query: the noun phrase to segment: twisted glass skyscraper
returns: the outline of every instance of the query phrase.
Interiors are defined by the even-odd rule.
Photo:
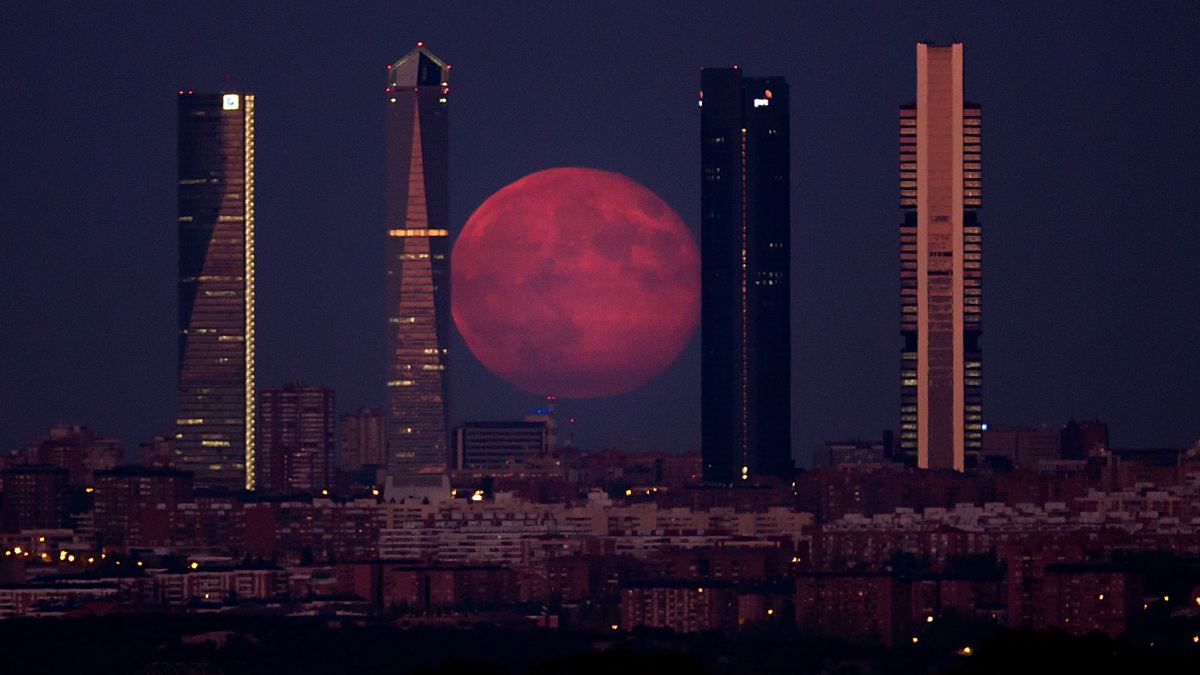
[[[254,209],[254,95],[242,93],[180,93],[178,99],[178,398],[176,428],[177,467],[195,473],[195,486],[208,488],[253,489],[255,485]]]

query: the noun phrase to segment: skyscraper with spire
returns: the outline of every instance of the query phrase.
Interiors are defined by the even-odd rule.
[[[981,225],[977,215],[981,204],[980,105],[964,101],[962,44],[944,46],[917,44],[917,100],[900,107],[900,203],[905,217],[901,227],[901,333],[904,339],[901,368],[901,417],[900,450],[905,462],[921,468],[962,470],[976,463],[982,442],[981,265]]]
[[[178,393],[175,443],[178,468],[195,473],[195,487],[241,490],[255,488],[255,270],[254,255],[255,95],[248,93],[200,93],[178,92]]]
[[[393,496],[424,490],[436,490],[445,484],[449,455],[449,398],[448,355],[450,339],[448,139],[448,66],[419,43],[416,49],[388,67],[386,132],[387,308],[387,341],[388,359],[386,428],[388,489]]]

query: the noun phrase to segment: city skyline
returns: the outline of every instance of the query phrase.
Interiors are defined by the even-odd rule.
[[[398,668],[581,672],[602,667],[683,672],[974,671],[1034,664],[1165,664],[1200,671],[1200,311],[1199,138],[1194,132],[1200,6],[974,5],[935,0],[911,6],[864,0],[829,6],[704,0],[685,7],[627,4],[358,5],[335,9],[301,0],[284,8],[217,2],[214,6],[15,7],[0,27],[0,115],[12,127],[0,145],[0,430],[0,628],[17,660],[75,671],[271,670],[296,673]]]
[[[986,66],[971,64],[973,95],[989,107],[989,147],[1007,149],[999,155],[989,155],[989,189],[1005,196],[989,202],[989,260],[1012,261],[1008,270],[989,272],[989,289],[1003,289],[989,299],[989,387],[996,387],[1000,394],[987,393],[989,418],[994,423],[1060,423],[1072,414],[1084,419],[1099,415],[1112,423],[1117,444],[1187,445],[1195,434],[1186,413],[1193,399],[1181,386],[1195,370],[1195,362],[1180,351],[1180,335],[1186,335],[1196,313],[1167,300],[1166,288],[1189,283],[1195,272],[1185,265],[1196,236],[1187,230],[1172,230],[1171,225],[1192,212],[1172,201],[1193,170],[1177,163],[1185,149],[1163,145],[1163,139],[1180,137],[1175,117],[1154,118],[1165,113],[1149,103],[1155,100],[1154,84],[1167,75],[1153,75],[1145,86],[1146,104],[1139,103],[1130,83],[1103,78],[1115,103],[1109,107],[1093,105],[1100,100],[1083,85],[1066,89],[1057,100],[1047,83],[1081,75],[1092,88],[1110,61],[1066,58],[1062,74],[1042,80],[1029,75],[1029,55],[1000,51],[994,39],[969,33],[957,35],[970,45],[971,58],[989,62]],[[797,308],[792,326],[798,337],[794,352],[813,355],[804,365],[796,367],[796,408],[812,409],[799,424],[795,447],[805,454],[813,441],[855,433],[871,436],[894,419],[894,387],[886,384],[895,374],[894,340],[880,340],[878,345],[858,337],[860,327],[884,333],[889,318],[894,327],[894,296],[886,292],[895,282],[880,282],[880,274],[894,275],[894,231],[882,226],[895,216],[863,217],[876,208],[843,204],[844,210],[833,207],[849,193],[868,205],[887,200],[886,181],[894,185],[894,153],[889,162],[874,159],[874,153],[887,154],[895,141],[878,142],[881,136],[894,132],[894,121],[879,124],[880,115],[894,119],[894,103],[911,97],[896,92],[911,88],[911,81],[886,65],[878,76],[865,74],[862,60],[856,64],[864,90],[849,100],[872,113],[850,120],[856,123],[872,118],[871,125],[831,126],[833,108],[811,96],[803,99],[809,108],[804,124],[810,134],[793,154],[806,160],[793,163],[804,172],[793,181],[807,203],[793,233],[799,238],[793,249],[799,260],[811,270],[814,283],[793,285]],[[7,339],[19,362],[12,367],[15,377],[4,380],[19,383],[28,394],[18,399],[6,387],[5,400],[15,422],[4,425],[4,432],[13,436],[12,446],[24,442],[58,420],[90,425],[109,436],[123,438],[128,446],[163,432],[170,416],[150,393],[162,388],[161,346],[155,347],[154,311],[138,310],[141,318],[132,319],[119,298],[153,295],[161,284],[133,274],[128,281],[112,276],[112,269],[127,269],[136,252],[103,258],[109,250],[100,245],[95,260],[84,256],[85,268],[107,281],[108,296],[100,296],[76,283],[82,273],[68,266],[60,275],[62,280],[47,284],[44,296],[36,296],[24,286],[13,286],[5,306],[16,317],[23,333],[11,333]],[[338,329],[339,350],[311,349],[329,336],[321,325],[347,326],[346,316],[370,316],[366,302],[349,301],[343,315],[331,309],[333,299],[347,295],[338,282],[336,295],[283,273],[290,264],[307,274],[330,275],[335,268],[350,288],[358,288],[354,271],[338,269],[332,262],[354,245],[359,217],[322,219],[337,224],[326,233],[313,229],[299,213],[289,212],[282,199],[313,208],[314,199],[299,199],[286,189],[274,198],[274,233],[261,236],[296,242],[273,249],[274,298],[270,305],[274,314],[270,374],[264,381],[280,382],[298,378],[338,388],[347,407],[382,400],[366,386],[355,384],[356,372],[370,373],[355,345],[362,343],[361,332]],[[629,447],[626,437],[638,436],[637,447],[653,447],[679,443],[678,448],[695,447],[695,435],[689,442],[685,418],[694,418],[698,401],[667,409],[668,395],[689,379],[680,374],[696,367],[697,356],[694,345],[671,370],[641,393],[615,401],[578,404],[589,413],[581,416],[580,437],[591,445],[613,444]],[[584,162],[629,171],[673,204],[691,225],[695,223],[686,188],[673,187],[665,169],[682,164],[671,155],[674,141],[667,143],[662,159],[652,158],[644,168],[637,168],[622,150],[592,147],[587,142],[549,153],[545,144],[529,135],[527,123],[517,116],[511,128],[520,138],[531,141],[534,155],[508,153],[506,162],[471,161],[469,166],[498,167],[520,176],[535,159],[538,168],[560,163],[574,155]],[[275,113],[284,124],[275,128],[273,182],[284,188],[282,165],[305,166],[297,160],[307,152],[329,152],[328,143],[313,133],[305,143],[295,143],[295,120],[288,121],[286,97],[276,98]],[[559,89],[553,97],[540,97],[533,116],[548,129],[549,139],[562,139],[563,127],[558,115],[579,108],[587,99],[579,89],[596,75],[586,70],[578,82],[553,77]],[[1132,184],[1122,186],[1125,193],[1155,197],[1102,202],[1089,198],[1108,193],[1099,177],[1107,155],[1125,160],[1140,158],[1148,176],[1176,176],[1166,184],[1129,175]],[[128,243],[143,238],[129,236],[134,222],[145,222],[136,208],[119,207],[108,194],[131,193],[125,185],[148,175],[136,162],[127,162],[134,150],[145,152],[148,141],[115,150],[133,170],[119,189],[105,191],[100,204],[109,217],[131,216],[129,223],[115,223],[110,239]],[[470,359],[456,356],[456,364],[462,363],[469,398],[455,416],[499,417],[486,401],[504,388],[484,377]],[[469,204],[501,180],[495,175],[470,183],[455,179],[466,195],[456,198],[451,221],[461,223]],[[485,62],[448,34],[437,35],[439,52],[454,55],[454,61],[483,70]],[[797,61],[755,51],[752,72],[779,72],[794,79]],[[729,54],[704,55],[684,54],[693,65],[686,71],[669,58],[660,68],[679,73],[694,72],[694,63],[745,61],[731,46],[723,47]],[[1101,142],[1087,145],[1069,139],[1109,137],[1098,130],[1122,122],[1130,142],[1117,148]],[[1043,165],[1060,161],[1042,127],[1049,127],[1067,143],[1068,170],[1050,172]],[[1165,224],[1148,230],[1138,241],[1129,241],[1115,225],[1118,221],[1135,222],[1139,217]],[[667,105],[652,110],[672,110],[686,100],[691,108],[678,114],[694,116],[694,85],[685,97],[685,85],[672,83]],[[70,385],[51,391],[40,388],[36,373],[61,382],[62,362],[77,363],[78,376],[69,379]],[[79,257],[81,243],[96,244],[88,231],[76,238],[59,236],[55,255]],[[1076,131],[1049,105],[1055,101],[1062,103],[1061,116],[1085,108],[1102,111]],[[111,297],[112,317],[69,311],[77,303],[95,302],[97,297]],[[906,23],[907,37],[897,38],[890,53],[909,60],[902,70],[911,69],[911,45],[919,33]],[[639,403],[654,402],[628,415],[628,427],[603,433],[595,428]],[[121,339],[137,347],[139,367],[131,368],[128,376],[118,374],[124,353]],[[497,157],[496,150],[480,145],[478,132],[468,131],[464,142],[484,159]],[[655,98],[647,96],[605,109],[622,119],[620,110],[658,105]],[[29,242],[5,239],[7,250],[27,254],[39,246],[36,234]],[[29,304],[32,297],[44,297],[47,307],[64,311],[64,317],[47,323],[46,310]],[[368,108],[360,117],[378,119],[378,111],[356,102],[352,107],[332,96],[333,106],[343,113],[355,106]],[[602,118],[585,118],[568,129],[608,129]],[[823,180],[813,180],[815,172],[838,180],[828,183],[829,198],[814,194]],[[806,88],[829,82],[816,70],[800,78]],[[1135,111],[1159,120],[1157,124],[1126,125]],[[146,115],[147,138],[161,138],[161,125]],[[300,244],[322,242],[321,255],[298,254]],[[70,341],[73,333],[95,337],[84,351]],[[1137,394],[1129,383],[1147,382],[1153,376],[1154,392]],[[22,76],[15,91],[31,93],[40,85]],[[525,408],[518,397],[508,397],[505,404],[514,408],[503,415],[513,416]],[[144,228],[146,245],[161,247],[162,235]],[[148,193],[145,209],[160,211],[153,192],[138,186],[139,193]],[[1022,95],[1010,86],[1004,97],[1006,81],[1019,79],[1030,92]],[[196,77],[174,75],[171,89],[198,81]],[[136,327],[137,341],[128,341],[128,329],[112,322],[123,320]],[[42,273],[18,262],[14,269],[29,271],[36,287]],[[358,199],[358,188],[352,186],[335,205]],[[852,231],[854,235],[834,236],[815,234],[820,229]],[[1059,55],[1073,53],[1057,42],[1043,48]],[[1034,176],[1042,176],[1046,189],[1028,189]],[[85,158],[99,141],[86,141],[79,148]],[[55,223],[57,207],[47,202],[48,223]],[[75,317],[94,317],[97,329],[76,321]],[[43,348],[31,348],[29,340],[40,336],[46,339]],[[98,390],[126,392],[123,397],[97,396]],[[1139,256],[1157,261],[1153,268],[1135,263]],[[306,290],[290,297],[282,291],[289,285]],[[1018,128],[1030,138],[1014,146]],[[10,207],[18,213],[27,207],[23,198]],[[316,327],[310,332],[297,330],[295,321]],[[58,330],[47,336],[46,325],[82,330]],[[42,175],[47,170],[35,162],[31,175]],[[845,162],[831,161],[833,150],[846,156]],[[633,138],[643,138],[647,132],[630,127]],[[306,353],[321,354],[323,363],[315,364]],[[148,95],[127,87],[128,95],[136,98]],[[480,128],[470,123],[478,118],[467,117],[463,129]],[[185,40],[184,51],[203,53]],[[64,298],[64,288],[79,296],[77,300]],[[62,164],[67,177],[75,174],[70,164]],[[674,119],[668,116],[660,129],[669,129]],[[1076,42],[1073,49],[1087,53],[1087,46]],[[62,357],[30,358],[44,352]],[[303,146],[312,141],[312,151],[286,146]],[[1144,30],[1147,24],[1135,22],[1131,29]],[[838,253],[843,249],[857,252],[857,257]],[[38,97],[21,96],[25,105]],[[463,161],[451,164],[466,172]],[[79,361],[83,353],[98,357]],[[170,223],[159,214],[153,221]],[[1059,280],[1057,285],[1046,285],[1045,280]],[[874,294],[890,297],[875,302]],[[1121,330],[1096,330],[1111,325]],[[612,138],[612,134],[596,133],[597,137]],[[156,305],[139,301],[138,308]],[[861,175],[847,172],[854,165]],[[265,70],[256,76],[265,83]],[[1106,203],[1103,211],[1091,204]],[[1077,161],[1087,155],[1094,162]],[[1018,170],[1031,178],[1017,178]],[[652,59],[631,59],[650,64]],[[1108,334],[1120,334],[1119,342]],[[342,147],[337,152],[355,153]],[[999,62],[1002,53],[1009,63]],[[831,134],[837,139],[820,140]]]

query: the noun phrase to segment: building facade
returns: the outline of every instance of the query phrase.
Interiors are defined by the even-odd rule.
[[[388,329],[387,428],[388,484],[428,487],[442,486],[449,459],[449,381],[447,369],[450,338],[448,140],[448,67],[419,44],[417,48],[388,68],[386,131],[387,305]]]
[[[704,68],[701,73],[701,142],[702,368],[701,394],[703,474],[707,483],[729,484],[762,476],[792,477],[793,470],[790,433],[790,181],[789,88],[783,77],[750,78],[735,68]]]
[[[122,547],[132,542],[146,543],[150,538],[143,521],[153,521],[160,511],[173,510],[193,496],[193,474],[174,470],[139,466],[126,466],[110,470],[96,472],[96,485],[93,492],[94,508],[93,514],[94,532],[101,546]]]
[[[467,422],[461,427],[455,428],[454,439],[455,469],[504,469],[534,457],[549,454],[552,450],[550,429],[546,421],[497,421],[493,422]]]
[[[194,472],[197,488],[253,489],[255,485],[254,198],[254,94],[180,92],[178,99],[178,190],[179,274],[178,395],[176,445],[179,469]]]
[[[16,533],[24,530],[64,528],[68,525],[70,470],[42,465],[9,468],[0,475],[3,487],[3,502],[0,508],[0,520],[4,531]]]
[[[981,273],[981,228],[977,213],[981,206],[980,105],[963,101],[962,44],[941,47],[917,44],[917,100],[900,107],[900,200],[905,219],[901,225],[901,333],[904,339],[901,369],[901,422],[899,448],[906,463],[922,468],[963,470],[977,463],[982,438]]]
[[[1108,427],[1105,422],[1098,420],[1078,422],[1073,418],[1060,430],[1060,439],[1061,455],[1063,459],[1074,460],[1085,460],[1090,457],[1103,455],[1109,445]]]
[[[1002,466],[1010,464],[1014,467],[1037,471],[1041,462],[1051,462],[1060,459],[1060,434],[1057,430],[1014,427],[994,427],[983,432],[980,453],[980,460],[987,463]]]
[[[115,439],[106,439],[87,427],[60,424],[51,429],[48,435],[34,443],[27,445],[16,453],[20,463],[27,465],[45,465],[69,470],[71,487],[94,486],[93,476],[96,471],[111,469],[122,464],[124,456],[120,441]]]
[[[258,479],[256,489],[276,493],[303,493],[316,494],[334,487],[336,480],[335,453],[335,393],[331,389],[294,382],[287,385],[265,389],[260,392],[258,416]]]
[[[340,469],[351,472],[360,470],[365,466],[386,466],[386,443],[384,417],[377,407],[367,406],[354,413],[341,415],[339,419],[341,444],[340,449]]]

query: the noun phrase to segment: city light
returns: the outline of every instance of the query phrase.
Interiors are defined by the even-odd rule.
[[[783,76],[749,78],[735,66],[702,72],[699,111],[691,111],[684,76],[645,76],[649,99],[684,92],[672,103],[700,121],[700,137],[667,127],[660,138],[700,147],[702,208],[695,233],[646,207],[608,219],[626,201],[651,201],[609,173],[576,167],[547,170],[588,173],[577,188],[555,203],[563,185],[545,183],[510,204],[491,203],[499,192],[477,209],[478,221],[492,231],[514,204],[531,210],[511,217],[515,227],[503,237],[471,233],[474,216],[450,239],[446,205],[464,201],[456,179],[452,194],[445,168],[453,127],[447,125],[448,67],[417,42],[417,50],[386,68],[386,134],[376,134],[377,160],[352,177],[356,184],[386,188],[372,248],[387,259],[387,309],[303,329],[343,334],[343,325],[378,319],[387,328],[387,370],[383,358],[337,359],[338,354],[315,354],[337,367],[348,362],[387,396],[340,422],[331,389],[327,407],[309,406],[322,441],[281,447],[270,391],[256,378],[256,302],[298,324],[313,317],[291,306],[322,299],[310,294],[276,307],[278,292],[255,298],[255,94],[179,90],[178,114],[172,121],[161,108],[135,109],[154,92],[117,92],[112,103],[88,105],[95,97],[81,90],[78,104],[44,116],[111,115],[115,107],[134,123],[102,155],[122,156],[131,135],[174,122],[179,134],[176,166],[156,161],[149,189],[130,192],[108,177],[110,166],[87,167],[85,180],[47,180],[47,187],[13,190],[49,202],[80,189],[131,202],[161,203],[169,189],[177,199],[179,295],[145,288],[158,312],[177,299],[180,328],[152,325],[153,342],[179,341],[178,364],[166,362],[157,351],[141,356],[160,376],[178,365],[174,417],[157,408],[134,411],[147,419],[130,425],[130,411],[94,421],[120,430],[159,420],[141,464],[124,464],[122,451],[140,438],[104,439],[85,427],[66,424],[4,459],[4,563],[0,563],[0,617],[174,612],[214,612],[203,618],[223,644],[216,613],[318,617],[332,626],[522,625],[600,630],[600,621],[617,617],[613,644],[639,636],[644,628],[665,631],[651,636],[670,648],[669,630],[695,634],[687,643],[746,624],[847,644],[878,644],[839,653],[874,660],[878,654],[933,672],[955,656],[973,657],[973,646],[951,647],[962,638],[990,645],[978,665],[1005,649],[986,633],[1007,625],[1062,631],[1062,640],[1102,632],[1138,643],[1178,647],[1200,608],[1189,581],[1165,555],[1195,543],[1199,446],[1108,448],[1108,429],[1086,398],[1077,401],[1080,419],[1039,429],[1012,426],[1012,417],[996,417],[990,431],[982,403],[981,105],[964,100],[962,45],[917,44],[917,97],[863,138],[888,138],[868,154],[895,157],[896,132],[900,133],[899,173],[887,181],[893,210],[900,210],[902,371],[861,383],[858,349],[834,353],[851,368],[812,411],[792,390],[821,390],[790,378],[792,338],[800,355],[804,340],[791,328],[805,323],[788,312],[793,288],[819,288],[829,282],[796,264],[793,277],[791,235],[802,230],[787,186],[801,183],[789,130],[805,129],[805,142],[842,143],[846,129],[790,115],[789,85]],[[626,439],[633,448],[595,447],[599,439],[583,433],[576,447],[572,401],[631,393],[659,342],[693,335],[701,322],[700,348],[681,365],[704,373],[698,382],[662,377],[668,387],[702,403],[700,412],[668,403],[667,415],[652,402],[631,419],[619,405],[594,422],[592,433]],[[555,396],[523,420],[465,421],[490,410],[448,409],[450,397],[469,408],[484,397],[454,391],[473,384],[478,373],[452,374],[445,335],[461,334],[482,365],[525,391],[563,393],[555,419]],[[859,280],[835,299],[895,343],[897,316],[883,320],[855,305],[861,297],[892,291],[896,261],[845,264],[861,250],[856,233],[833,223],[844,240],[831,260]],[[526,108],[483,107],[496,101],[475,99],[483,112],[498,112],[527,118],[554,140],[554,116],[568,115],[548,81],[574,82],[580,74],[534,69],[534,89],[501,80],[487,91],[506,90]],[[820,429],[841,429],[856,414],[882,437],[826,439],[801,468],[790,453],[796,447],[810,447],[813,424],[790,437],[793,416],[821,421]],[[627,252],[645,270],[599,279],[596,262],[641,236],[649,243],[671,227],[681,239],[664,248]],[[338,184],[316,189],[277,174],[265,187],[274,203],[295,202],[297,190],[336,208],[359,197]],[[1080,157],[1036,157],[1048,149],[1026,144],[1003,148],[996,156],[1069,179],[1079,173]],[[316,115],[364,107],[335,90],[271,102],[271,110],[299,109],[304,102]],[[681,180],[673,149],[648,174],[667,176],[665,186],[696,216],[694,171]],[[129,664],[180,656],[176,637],[138,638],[148,653],[129,654]],[[896,390],[894,379],[903,381],[882,415],[850,397],[833,395],[852,384],[856,390]],[[486,164],[465,193],[495,186],[496,179],[527,164],[520,156]],[[333,290],[329,297],[359,296],[361,290],[298,260],[292,276],[308,276]],[[508,361],[486,362],[500,334],[540,339],[539,350],[512,346]],[[589,236],[606,245],[557,241],[573,229],[554,219],[569,213],[574,228],[595,220],[605,226]],[[828,188],[836,201],[882,201],[831,175]],[[464,139],[505,134],[503,114],[456,117],[483,121]],[[491,446],[470,436],[478,423],[527,440]],[[572,380],[536,382],[547,364],[587,380],[615,378],[576,389]],[[556,352],[553,347],[575,340],[633,361]],[[862,109],[879,110],[893,84],[863,88]],[[290,129],[263,118],[276,147],[314,143],[312,138],[283,139]],[[1159,580],[1124,563],[1146,554],[1168,569]],[[576,260],[544,257],[554,246],[578,243],[590,255]],[[1181,608],[1171,608],[1156,581],[1180,580]],[[130,250],[151,271],[170,261],[162,251]],[[267,359],[297,359],[322,341],[302,341]],[[259,244],[309,248],[312,240],[284,233]],[[100,236],[111,246],[147,246],[123,230]],[[1100,324],[1113,313],[1104,301],[1078,302]],[[1071,364],[1030,355],[1029,363],[1053,363],[1038,376],[1051,378]],[[91,392],[95,373],[79,370],[65,381]],[[484,298],[478,327],[464,318],[473,295]],[[997,106],[1020,129],[1029,106]],[[37,378],[38,387],[60,387],[61,365]],[[1192,109],[1181,87],[1144,88],[1171,92],[1179,110]],[[105,408],[37,413],[101,418]],[[1062,199],[1086,201],[1091,194],[1065,182]],[[109,397],[127,396],[130,382],[102,383]],[[918,632],[929,638],[921,652],[904,652],[904,632],[919,646]],[[1147,192],[1133,169],[1130,189],[1115,200]],[[50,241],[56,231],[36,221],[27,230]],[[146,377],[133,401],[161,392]],[[663,348],[663,373],[684,347]],[[1074,335],[1063,335],[1086,359],[1095,357]],[[235,651],[274,648],[236,638]],[[1133,202],[1100,210],[1115,221]],[[1176,143],[1200,144],[1188,133],[1162,136]],[[34,155],[26,163],[38,171],[55,162]],[[481,284],[459,283],[460,269],[450,269],[452,249],[456,266]],[[1155,288],[1130,290],[1131,297],[1156,299]],[[640,112],[636,98],[604,96]],[[121,212],[104,202],[85,210],[102,214]],[[115,570],[127,555],[135,561],[135,573]],[[549,304],[549,321],[537,324],[538,305]],[[1126,127],[1146,129],[1154,119],[1130,119]],[[102,550],[101,556],[77,556],[67,548]],[[336,221],[324,243],[346,236]],[[645,301],[669,296],[671,307],[650,307]],[[99,284],[100,292],[119,295],[123,285]],[[1053,101],[1044,91],[1030,91],[1029,101]],[[453,317],[448,316],[451,278],[456,288]],[[827,341],[843,338],[838,330],[817,331]],[[1062,302],[1055,287],[1040,289],[1051,301]],[[1131,439],[1144,429],[1121,430],[1114,438]],[[953,608],[971,606],[971,626]],[[48,400],[38,391],[20,392],[33,402]],[[56,346],[35,330],[24,338]],[[998,270],[1031,260],[998,260]],[[998,382],[1005,380],[1003,359],[995,360]],[[156,643],[170,648],[158,657],[149,655]],[[609,45],[608,60],[628,57]],[[583,292],[602,288],[603,303]],[[1032,325],[1026,331],[1039,337],[1047,327]],[[1160,398],[1179,404],[1168,386]],[[606,142],[619,145],[632,137],[616,135]],[[580,114],[611,117],[608,108]],[[506,191],[548,172],[523,177]],[[87,332],[68,331],[72,340],[86,339]],[[497,318],[514,322],[493,332]],[[704,260],[692,240],[705,241]],[[1143,597],[1143,614],[1136,614],[1136,597]],[[46,305],[66,316],[72,308]]]

